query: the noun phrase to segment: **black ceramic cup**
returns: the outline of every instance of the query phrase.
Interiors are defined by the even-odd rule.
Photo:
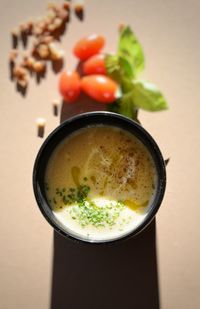
[[[40,149],[36,158],[33,171],[33,187],[36,200],[39,207],[46,220],[51,224],[56,231],[68,238],[82,242],[99,243],[112,243],[135,235],[142,231],[152,220],[158,211],[164,195],[166,183],[166,177],[165,164],[161,153],[156,143],[149,133],[140,125],[132,120],[121,115],[109,112],[100,111],[98,112],[91,112],[78,115],[67,120],[57,127],[46,139]],[[113,240],[102,240],[92,241],[74,235],[66,230],[56,218],[52,211],[50,206],[49,206],[45,192],[45,173],[48,161],[57,145],[63,141],[68,136],[77,130],[90,126],[94,126],[97,125],[101,125],[112,126],[123,129],[137,137],[146,147],[149,151],[154,161],[157,175],[157,185],[155,191],[155,193],[147,214],[140,225],[126,235]]]

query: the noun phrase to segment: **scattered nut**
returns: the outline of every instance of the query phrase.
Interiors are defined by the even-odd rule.
[[[34,37],[32,41],[32,45],[34,49],[35,48],[40,44],[40,38],[36,37]]]
[[[14,69],[14,73],[13,71],[14,77],[16,77],[18,79],[24,79],[27,75],[27,70],[21,66],[16,66]]]
[[[16,59],[18,55],[18,50],[17,49],[13,49],[10,51],[9,58],[10,62],[15,62]]]
[[[69,12],[64,9],[61,9],[58,13],[58,17],[64,22],[66,22],[68,20],[69,16]]]
[[[28,34],[31,35],[32,33],[32,32],[34,24],[32,20],[30,20],[27,22]]]
[[[37,38],[39,36],[43,33],[43,29],[40,27],[36,25],[35,25],[33,29],[33,36],[34,34]]]
[[[74,11],[77,17],[81,20],[83,20],[84,16],[84,1],[79,0],[75,2],[74,7]]]
[[[58,100],[54,100],[52,103],[53,109],[53,113],[56,117],[58,114],[60,103]]]
[[[19,30],[16,28],[14,28],[11,32],[12,36],[17,37],[19,36]]]
[[[32,71],[34,68],[35,59],[33,57],[29,56],[26,60],[25,58],[24,60],[23,64],[24,62],[24,67],[25,67],[30,70]]]
[[[57,19],[56,17],[53,23],[53,24],[55,27],[55,29],[57,29],[61,26],[63,22],[62,19],[61,19],[57,17]]]
[[[29,28],[28,23],[22,23],[22,25],[21,23],[19,27],[21,34],[26,34],[27,36],[29,32]]]
[[[51,33],[53,33],[56,29],[56,25],[53,23],[52,23],[47,26],[47,30]]]
[[[45,127],[46,123],[46,119],[44,118],[37,118],[36,121],[37,129],[37,133],[38,137],[43,137],[44,135]]]
[[[17,82],[22,88],[26,88],[28,85],[28,78],[27,77],[23,79],[18,79]]]
[[[53,36],[48,36],[50,35],[46,36],[45,36],[41,38],[41,43],[49,44],[54,40]]]
[[[46,15],[45,20],[48,24],[49,23],[54,22],[52,21],[56,18],[56,14],[53,10],[49,10],[47,13],[47,17]]]
[[[68,2],[67,0],[66,0],[64,4],[63,3],[63,8],[68,11],[70,8],[71,5],[69,0]]]
[[[33,69],[34,67],[35,59],[33,57],[29,57],[27,60],[27,64],[28,68]]]
[[[33,70],[37,73],[43,73],[46,69],[46,64],[44,62],[40,61],[35,61],[33,65]]]
[[[15,50],[16,46],[17,48],[19,35],[19,30],[16,28],[11,31],[12,39],[12,45]]]
[[[54,61],[61,60],[64,56],[64,51],[58,48],[54,43],[50,43],[49,46],[50,54],[50,58]]]
[[[48,22],[43,19],[43,20],[38,23],[38,26],[42,31],[43,34],[47,28]]]
[[[26,64],[29,57],[29,53],[28,52],[24,52],[23,57],[23,61],[22,59],[21,66],[25,68],[26,68]]]
[[[37,52],[41,59],[47,59],[49,55],[49,49],[47,45],[45,44],[40,44],[37,49]]]
[[[28,78],[28,73],[26,69],[21,66],[16,66],[18,67],[14,67],[13,71],[13,75],[17,82],[17,84],[21,86],[22,88],[26,88],[28,84],[29,79]]]
[[[79,14],[84,11],[84,7],[83,4],[77,3],[74,5],[74,9],[77,14]]]
[[[43,118],[40,117],[36,119],[36,122],[38,126],[45,126],[46,122],[46,120],[47,119]]]

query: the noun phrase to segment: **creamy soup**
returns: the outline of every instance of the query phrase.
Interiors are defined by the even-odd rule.
[[[115,127],[114,126],[93,126],[81,129],[72,134],[57,146],[50,159],[47,166],[45,178],[46,196],[55,216],[65,230],[76,237],[80,237],[90,241],[111,240],[119,238],[133,231],[144,219],[147,214],[149,208],[153,197],[156,185],[156,170],[152,157],[144,145],[133,135],[124,130]]]

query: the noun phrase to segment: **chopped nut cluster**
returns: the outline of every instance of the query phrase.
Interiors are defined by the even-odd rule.
[[[42,17],[35,21],[30,20],[26,22],[20,24],[18,28],[12,30],[11,33],[13,41],[13,47],[15,48],[10,51],[9,59],[11,66],[11,75],[16,82],[22,86],[20,87],[26,88],[28,85],[30,73],[42,74],[46,71],[47,61],[63,61],[64,52],[55,41],[59,41],[61,35],[64,33],[66,24],[69,20],[70,10],[70,2],[66,1],[63,5],[58,5],[54,3],[49,3],[46,14]],[[25,47],[29,37],[32,37],[31,48],[23,55],[20,56],[21,60],[17,61],[19,56],[19,52],[17,48],[20,41],[22,41]]]
[[[44,77],[47,69],[47,61],[52,62],[52,66],[59,64],[57,72],[62,68],[64,57],[64,51],[59,47],[60,37],[64,34],[66,25],[70,21],[71,6],[71,2],[66,0],[63,4],[59,5],[55,3],[48,3],[46,14],[43,16],[38,18],[35,21],[31,19],[26,22],[20,23],[18,27],[12,29],[11,33],[13,49],[11,49],[9,54],[10,74],[11,80],[16,81],[17,89],[24,95],[29,84],[29,80],[35,73],[38,83],[41,77]],[[36,118],[37,130],[37,135],[43,138],[46,124],[46,119],[42,118]],[[72,8],[75,14],[81,19],[83,19],[83,6],[84,0],[78,0]],[[60,103],[57,99],[52,102],[53,113],[56,117],[59,112],[59,107]],[[22,44],[23,52],[19,49],[19,44]],[[27,48],[28,40],[31,40],[28,45],[32,47]]]

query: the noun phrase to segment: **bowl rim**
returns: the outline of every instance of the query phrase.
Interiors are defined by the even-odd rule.
[[[59,125],[50,133],[42,144],[37,154],[33,167],[32,182],[34,194],[38,206],[41,212],[45,218],[54,229],[60,234],[66,238],[73,240],[73,241],[85,244],[93,244],[97,245],[104,244],[109,244],[118,243],[134,236],[141,232],[151,223],[160,207],[162,201],[164,196],[166,185],[166,172],[165,163],[161,152],[157,144],[151,135],[140,124],[133,120],[123,115],[107,111],[94,111],[92,112],[82,113],[74,116],[67,119]],[[41,200],[41,193],[38,189],[38,180],[37,180],[40,163],[41,158],[46,148],[56,133],[57,133],[61,130],[66,126],[75,121],[81,121],[81,119],[92,116],[107,117],[111,117],[118,118],[119,121],[124,121],[137,128],[140,133],[144,139],[148,140],[152,147],[151,151],[153,151],[155,155],[160,168],[161,168],[157,174],[160,182],[159,191],[155,194],[159,196],[157,196],[156,205],[154,205],[147,214],[142,222],[135,228],[127,234],[123,236],[119,237],[115,239],[101,240],[89,240],[81,238],[81,236],[71,234],[66,230],[57,224],[48,214]],[[69,135],[76,131],[77,130],[73,130]],[[149,150],[151,148],[145,147]]]

